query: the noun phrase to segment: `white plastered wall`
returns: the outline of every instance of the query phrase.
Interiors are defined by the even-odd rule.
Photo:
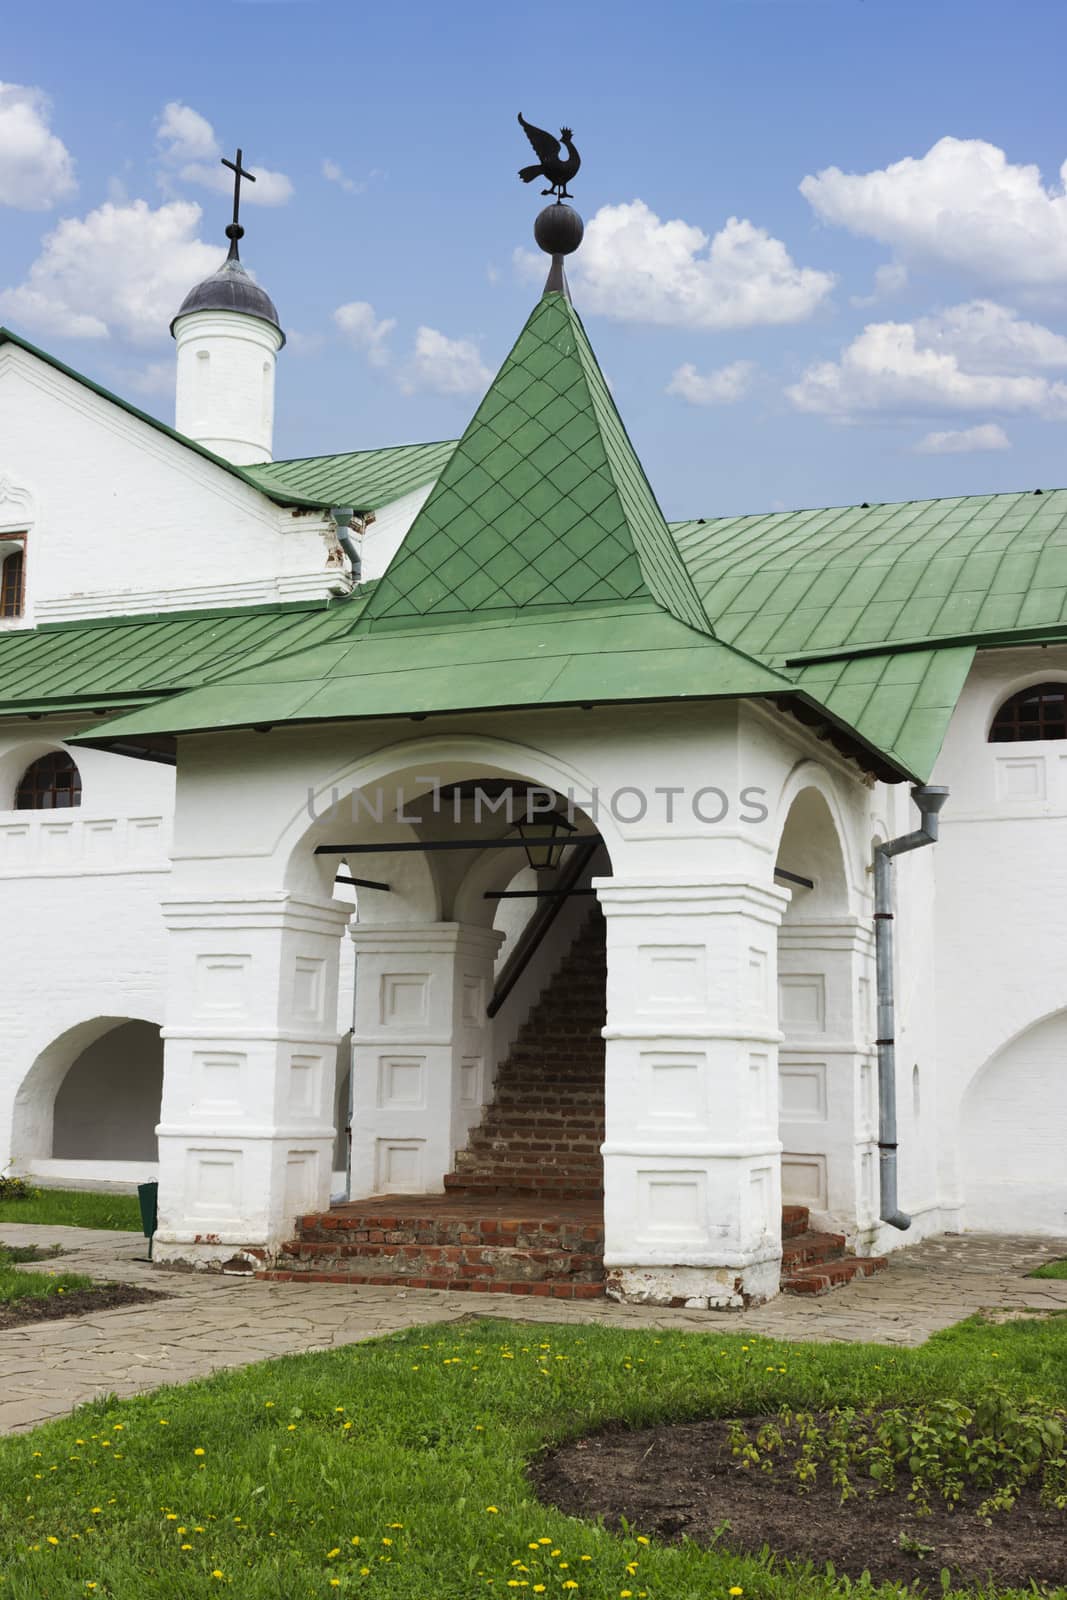
[[[339,582],[339,566],[327,564],[334,545],[331,522],[319,512],[295,512],[277,505],[215,464],[17,346],[0,345],[0,528],[27,528],[26,613],[20,624],[72,618],[326,597]]]
[[[989,724],[1001,703],[1018,690],[1046,680],[1067,681],[1067,645],[980,652],[966,684],[934,775],[951,789],[936,850],[936,941],[928,953],[937,977],[939,1061],[936,1099],[931,1106],[921,1090],[921,1118],[936,1116],[941,1185],[969,1228],[1064,1235],[1067,1231],[1067,1180],[1063,1155],[1067,1138],[1067,1031],[1062,1020],[1067,1006],[1067,745],[1062,741],[988,743]]]

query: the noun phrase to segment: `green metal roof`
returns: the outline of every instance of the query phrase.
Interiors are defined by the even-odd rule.
[[[1025,630],[1053,629],[1067,625],[1067,489],[711,519],[671,526],[719,636],[759,656],[782,662],[852,651],[927,645],[932,641],[996,642]]]
[[[879,750],[910,775],[925,781],[931,774],[952,714],[976,653],[974,645],[929,650],[916,650],[813,663],[793,674],[796,688],[827,711],[833,719],[855,731],[865,743]]]
[[[371,630],[359,627],[226,675],[224,679],[106,724],[106,739],[253,725],[538,706],[787,693],[793,687],[787,677],[678,622],[648,600],[517,612],[505,617],[438,618],[414,628]],[[104,738],[103,728],[81,735],[85,743]]]
[[[612,603],[651,596],[673,616],[704,633],[710,631],[706,615],[614,405],[580,321],[566,293],[549,290],[538,303],[368,604],[368,619],[392,619],[522,608]]]
[[[139,704],[204,682],[212,676],[255,663],[351,627],[354,607],[337,601],[328,607],[318,603],[131,618],[108,618],[0,632],[0,717]]]
[[[322,456],[277,461],[248,467],[245,471],[269,493],[292,491],[328,506],[352,506],[358,511],[377,511],[437,478],[457,446],[455,440],[405,445]]]

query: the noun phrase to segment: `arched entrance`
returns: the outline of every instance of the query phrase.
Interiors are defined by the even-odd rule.
[[[876,1065],[870,1021],[873,975],[871,968],[872,938],[869,922],[853,914],[846,857],[827,784],[802,780],[789,806],[779,848],[775,875],[792,894],[778,934],[779,1022],[783,1037],[779,1052],[779,1129],[782,1142],[782,1202],[807,1207],[819,1226],[830,1226],[852,1238],[876,1221]]]
[[[18,1170],[56,1179],[66,1178],[105,1183],[142,1181],[153,1176],[158,1158],[156,1130],[160,1115],[163,1075],[163,1045],[158,1024],[138,1019],[95,1017],[66,1030],[39,1055],[16,1095],[13,1123],[13,1159]]]
[[[992,1056],[972,1081],[963,1099],[960,1127],[960,1152],[966,1223],[969,1228],[1063,1235],[1067,1230],[1067,1183],[1065,1179],[1064,1133],[1067,1128],[1067,1010],[1062,1010],[1033,1024]]]

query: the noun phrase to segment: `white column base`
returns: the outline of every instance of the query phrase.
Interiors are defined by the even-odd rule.
[[[608,1269],[605,1287],[609,1297],[621,1302],[702,1310],[739,1310],[762,1303],[779,1293],[780,1253],[766,1259],[741,1266],[619,1266]]]

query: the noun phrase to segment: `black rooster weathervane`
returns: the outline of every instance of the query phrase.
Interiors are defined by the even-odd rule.
[[[551,186],[541,191],[545,195],[554,194],[558,202],[571,197],[566,185],[578,174],[582,159],[573,143],[572,130],[565,127],[561,129],[559,139],[526,121],[520,112],[518,119],[540,163],[521,168],[518,175],[523,182],[529,183],[543,176]],[[567,159],[561,159],[561,144],[567,147]]]
[[[581,158],[573,143],[572,130],[562,127],[559,141],[547,132],[532,125],[519,113],[518,120],[540,160],[538,164],[521,168],[518,175],[527,184],[542,176],[550,184],[541,194],[554,196],[551,203],[543,208],[534,220],[534,237],[540,248],[552,257],[552,266],[545,286],[546,292],[557,291],[569,294],[564,269],[564,258],[574,252],[582,242],[585,225],[576,210],[564,201],[571,198],[567,185],[576,175],[581,165]],[[562,146],[566,146],[567,157],[562,156]]]

